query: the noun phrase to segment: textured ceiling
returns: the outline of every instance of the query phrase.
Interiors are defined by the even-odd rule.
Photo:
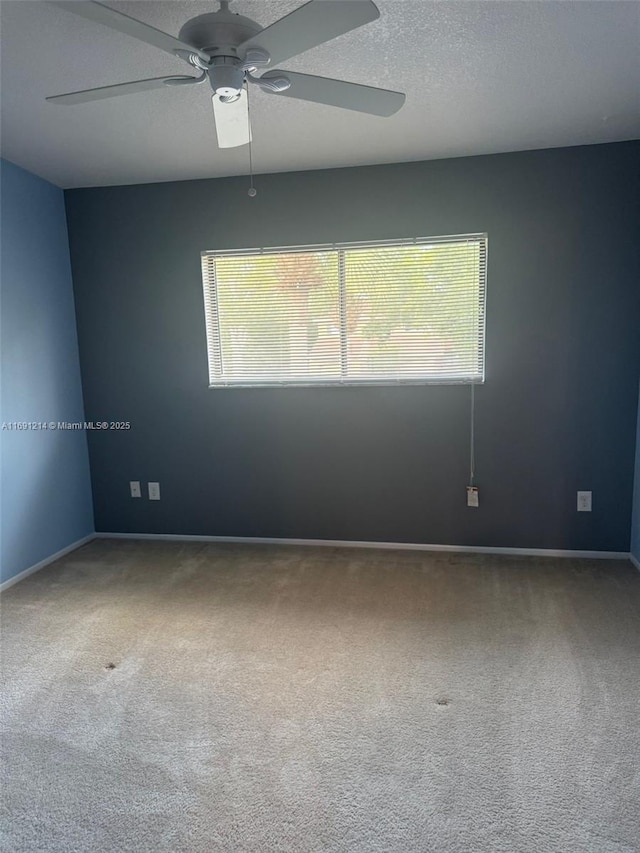
[[[271,96],[252,87],[253,162],[256,173],[405,161],[624,140],[640,137],[640,2],[593,2],[458,2],[454,0],[378,0],[381,19],[282,64],[289,69],[406,91],[406,105],[392,118],[379,118],[320,105]],[[62,187],[126,184],[245,174],[248,170],[248,148],[217,149],[208,85],[154,91],[70,107],[45,103],[45,96],[166,74],[190,73],[188,66],[160,51],[53,6],[31,0],[4,0],[0,7],[2,30],[1,72],[2,156]],[[217,9],[217,3],[192,1],[144,2],[110,2],[112,6],[174,35],[188,18]],[[236,0],[230,8],[266,26],[301,4],[300,0]]]

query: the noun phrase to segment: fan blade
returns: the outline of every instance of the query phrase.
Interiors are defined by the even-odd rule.
[[[290,82],[290,88],[272,94],[315,102],[381,116],[390,116],[399,110],[404,104],[406,97],[403,93],[322,77],[275,69],[261,76],[258,81],[278,77],[286,77]]]
[[[379,12],[372,0],[311,0],[238,46],[238,53],[243,56],[247,48],[261,48],[269,53],[273,65],[279,63],[372,21],[379,17]]]
[[[238,100],[226,103],[220,101],[219,95],[213,94],[212,100],[218,143],[219,148],[228,148],[241,146],[251,142],[251,133],[249,121],[248,102],[247,92],[243,89]]]
[[[178,51],[195,54],[208,63],[211,59],[207,54],[183,42],[178,39],[155,28],[101,3],[88,0],[54,0],[53,4],[59,7],[133,37],[141,41],[159,48],[173,55],[179,55]]]
[[[154,78],[79,91],[46,98],[47,101],[60,104],[69,105],[99,100],[116,96],[132,94],[178,84],[178,81],[187,83],[188,81],[199,82],[200,78],[188,77],[166,77]]]

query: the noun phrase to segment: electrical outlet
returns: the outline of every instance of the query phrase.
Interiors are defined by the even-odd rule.
[[[149,500],[160,500],[160,484],[157,482],[148,482],[148,494]]]
[[[141,492],[140,481],[130,481],[130,496],[133,498],[141,498]]]
[[[577,512],[592,512],[592,491],[577,491]]]
[[[477,508],[479,507],[479,498],[478,487],[468,486],[467,489],[467,506]]]

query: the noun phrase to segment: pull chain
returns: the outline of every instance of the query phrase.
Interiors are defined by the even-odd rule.
[[[248,191],[248,196],[252,198],[257,195],[257,191],[254,186],[253,177],[252,148],[251,120],[250,115],[250,108],[249,87],[247,83],[247,117],[248,125],[249,147],[249,158],[250,180],[250,187]]]

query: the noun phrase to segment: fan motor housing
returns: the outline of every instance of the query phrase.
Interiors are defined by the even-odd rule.
[[[184,24],[179,33],[180,40],[208,53],[212,56],[237,56],[237,46],[241,44],[262,30],[261,26],[255,22],[243,16],[222,9],[217,12],[204,14],[191,19]]]

